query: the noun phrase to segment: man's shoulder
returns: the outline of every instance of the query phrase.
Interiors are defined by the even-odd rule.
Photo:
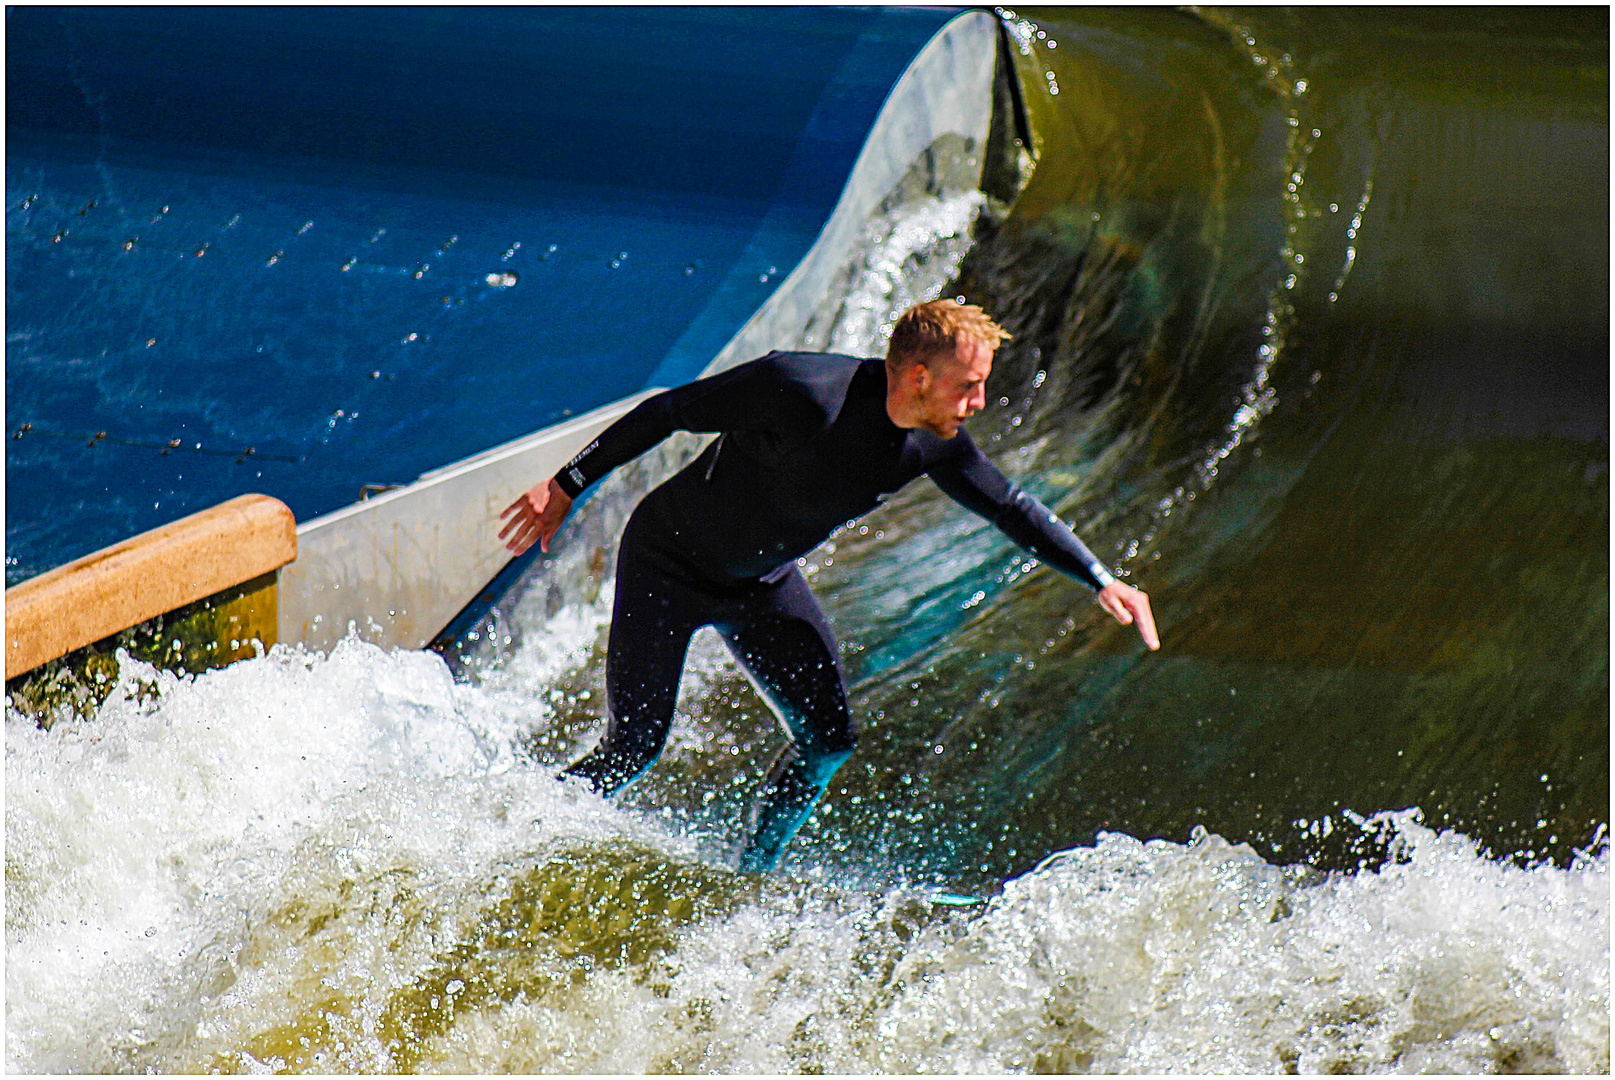
[[[866,359],[840,353],[782,351],[775,350],[751,362],[756,367],[775,373],[783,379],[813,384],[821,382],[827,378],[848,378],[865,364],[872,362]]]
[[[774,351],[747,364],[760,381],[775,388],[781,397],[795,399],[815,412],[832,416],[839,411],[854,378],[870,361],[844,354],[816,352],[794,352]]]

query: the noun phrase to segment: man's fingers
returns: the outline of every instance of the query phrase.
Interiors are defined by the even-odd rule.
[[[547,488],[538,486],[519,495],[499,516],[503,518],[527,506],[534,513],[542,512],[549,501],[549,494]]]
[[[525,553],[536,540],[547,553],[551,541],[566,518],[572,500],[552,477],[521,494],[500,516],[511,518],[498,533],[499,539],[507,541],[505,546],[517,555]]]
[[[1141,591],[1135,591],[1136,616],[1140,633],[1147,647],[1152,650],[1159,649],[1160,643],[1153,616],[1147,595]]]
[[[507,545],[515,554],[522,554],[531,547],[534,540],[538,538],[540,532],[530,523],[525,525],[511,540]]]
[[[512,508],[516,513],[499,532],[499,539],[505,539],[507,535],[514,531],[519,536],[526,529],[530,522],[536,520],[540,515],[529,506],[522,505],[526,497],[522,496]],[[512,511],[506,510],[507,515]]]
[[[1152,650],[1158,649],[1160,644],[1148,598],[1143,591],[1116,581],[1101,591],[1099,598],[1102,605],[1120,624],[1136,626],[1145,644]]]
[[[499,533],[500,538],[504,539],[509,535],[506,547],[519,555],[531,545],[536,525],[536,516],[529,511],[518,515]]]
[[[1119,622],[1125,625],[1132,623],[1132,615],[1121,595],[1118,595],[1119,590],[1107,590],[1100,593],[1099,598],[1102,606]]]

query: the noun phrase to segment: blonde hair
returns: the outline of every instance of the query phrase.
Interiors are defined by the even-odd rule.
[[[993,348],[1012,336],[999,326],[978,306],[951,299],[938,299],[914,305],[900,316],[891,333],[886,358],[888,365],[899,368],[953,351],[962,341],[976,341]]]

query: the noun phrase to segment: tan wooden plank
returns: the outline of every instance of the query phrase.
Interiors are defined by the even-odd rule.
[[[5,591],[6,680],[89,643],[277,569],[297,556],[296,521],[290,509],[269,495],[249,494],[153,529],[18,584]]]

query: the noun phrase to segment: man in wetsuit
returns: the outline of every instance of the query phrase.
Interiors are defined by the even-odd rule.
[[[565,771],[610,796],[646,771],[660,753],[669,732],[687,646],[696,629],[713,625],[791,735],[758,799],[740,869],[770,869],[856,743],[835,641],[796,563],[834,531],[922,474],[1043,561],[1095,589],[1101,605],[1123,624],[1136,624],[1149,649],[1160,645],[1146,594],[1114,578],[1062,521],[1007,479],[983,456],[959,424],[983,405],[994,349],[1008,335],[977,307],[941,299],[910,308],[894,327],[885,362],[831,354],[775,353],[648,399],[613,424],[553,477],[524,492],[501,516],[511,518],[499,535],[518,554],[539,540],[545,550],[582,489],[677,431],[718,433],[694,462],[643,497],[621,537],[606,672],[608,728],[598,747]]]

